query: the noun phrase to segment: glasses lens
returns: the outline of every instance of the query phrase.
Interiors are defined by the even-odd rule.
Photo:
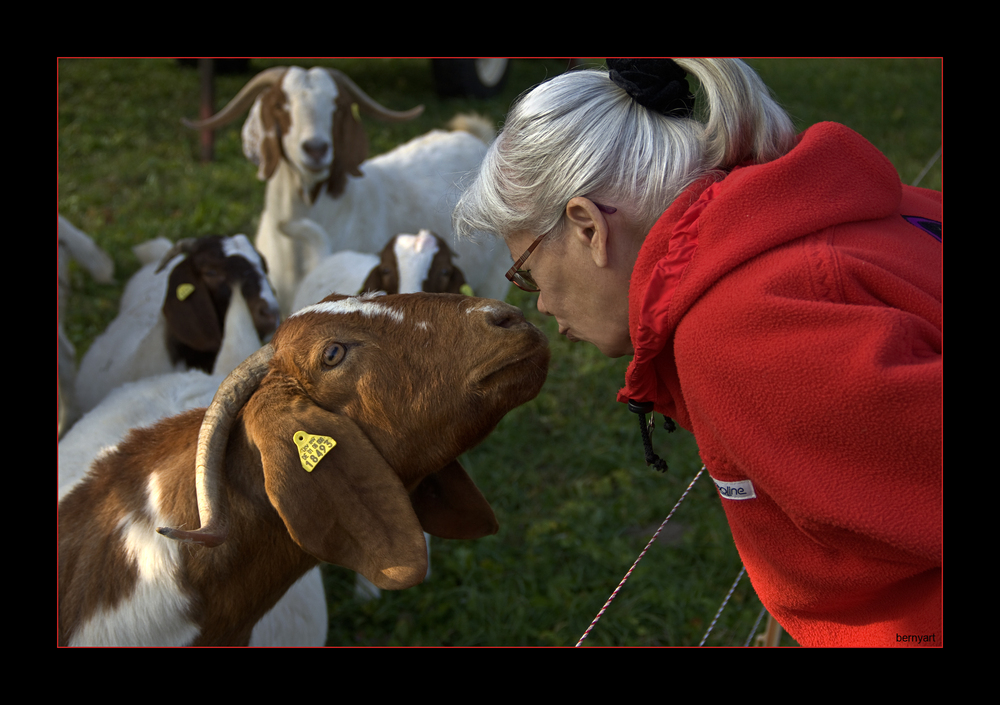
[[[525,291],[532,292],[537,292],[540,290],[538,286],[532,278],[530,274],[527,270],[518,270],[513,277],[513,282],[520,288]]]

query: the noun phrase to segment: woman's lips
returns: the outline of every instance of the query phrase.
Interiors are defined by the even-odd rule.
[[[574,336],[572,334],[569,327],[560,326],[559,330],[559,334],[566,336],[567,339],[572,342],[578,342],[578,339]]]

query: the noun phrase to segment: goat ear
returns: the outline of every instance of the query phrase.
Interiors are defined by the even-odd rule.
[[[259,163],[258,178],[265,181],[271,178],[283,156],[283,150],[281,144],[282,135],[290,131],[291,119],[285,107],[286,96],[279,86],[273,86],[263,93],[255,103],[251,115],[256,111],[260,120],[260,130]]]
[[[351,418],[331,413],[301,399],[289,404],[286,390],[269,392],[262,387],[252,399],[251,432],[261,454],[266,490],[295,543],[315,558],[356,570],[381,589],[402,589],[421,583],[427,571],[426,546],[420,524],[400,479]],[[316,437],[332,438],[335,443],[323,456],[313,455],[312,471],[306,471],[299,449]],[[268,418],[261,432],[253,432],[254,417]]]
[[[424,478],[411,494],[411,502],[425,532],[438,537],[450,539],[474,539],[497,533],[499,526],[494,513],[488,502],[458,461],[454,460],[440,470]]]
[[[366,133],[355,108],[349,101],[341,100],[338,95],[333,121],[332,136],[334,157],[328,182],[328,192],[331,197],[338,197],[345,188],[348,174],[359,177],[364,175],[359,167],[368,157],[368,142]],[[339,95],[349,98],[342,87]]]
[[[358,293],[363,293],[369,291],[384,291],[383,276],[382,278],[381,269],[382,265],[380,264],[372,269]]]
[[[197,273],[193,264],[189,258],[183,260],[172,270],[168,279],[168,289],[162,310],[171,334],[184,344],[196,350],[204,352],[215,352],[221,347],[222,335],[222,328],[207,286]]]
[[[471,295],[471,287],[468,286],[463,272],[457,267],[453,267],[446,293],[451,293]]]

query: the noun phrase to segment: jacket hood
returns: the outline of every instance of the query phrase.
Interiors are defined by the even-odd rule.
[[[875,147],[851,129],[835,123],[820,123],[806,130],[790,153],[769,163],[736,168],[722,179],[708,177],[690,187],[668,207],[646,238],[631,276],[629,299],[630,328],[635,355],[627,370],[625,387],[618,393],[618,401],[653,401],[658,412],[675,418],[687,428],[687,415],[681,400],[673,399],[652,362],[670,344],[675,328],[691,306],[722,277],[765,251],[829,227],[845,223],[884,218],[897,211],[903,194],[896,168]]]

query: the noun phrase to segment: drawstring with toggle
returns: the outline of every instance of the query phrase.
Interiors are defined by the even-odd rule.
[[[628,399],[628,409],[639,415],[640,428],[647,466],[652,465],[661,472],[666,472],[668,468],[666,462],[653,452],[650,435],[654,427],[653,402],[638,402]],[[664,417],[664,429],[672,433],[676,428],[673,420],[668,417]],[[646,413],[651,414],[648,426],[645,417]]]

